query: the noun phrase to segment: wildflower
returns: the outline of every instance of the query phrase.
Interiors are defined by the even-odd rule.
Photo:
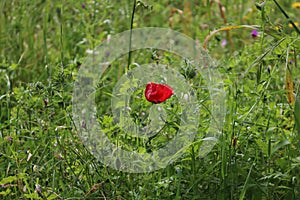
[[[84,9],[86,9],[86,5],[84,4],[83,4],[80,6]]]
[[[110,24],[111,22],[111,20],[107,19],[106,19],[102,22],[105,24]]]
[[[258,35],[258,31],[256,30],[252,30],[251,36],[253,37],[251,38],[256,38]]]
[[[276,25],[274,29],[279,32],[282,32],[282,27],[278,25]]]
[[[161,103],[165,101],[173,95],[173,90],[170,86],[161,84],[158,84],[150,82],[150,83],[147,84],[145,91],[145,96],[148,101],[154,103]]]
[[[291,28],[293,28],[293,25],[290,23],[287,25]],[[294,22],[294,23],[298,28],[299,24],[298,22]]]
[[[223,47],[227,45],[227,40],[225,38],[223,41],[222,39],[221,46],[223,46]]]
[[[292,8],[300,8],[300,2],[296,2],[292,4]]]

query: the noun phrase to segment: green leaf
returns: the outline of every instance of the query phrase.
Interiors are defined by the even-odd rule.
[[[2,196],[3,197],[8,195],[12,192],[9,188],[5,191],[0,192],[0,196]]]
[[[37,193],[33,193],[31,194],[24,194],[24,198],[25,197],[29,199],[43,199],[40,197],[39,196]]]
[[[291,143],[287,140],[283,140],[281,141],[276,144],[274,144],[273,148],[272,146],[272,151],[271,155],[275,153],[276,151],[285,146],[290,144]]]
[[[4,178],[0,181],[0,185],[4,185],[10,183],[11,183],[20,179],[25,179],[26,177],[26,173],[21,173],[14,176],[11,176]]]
[[[11,69],[9,70],[13,70],[12,71],[16,69],[18,66],[19,65],[14,63],[9,67]]]

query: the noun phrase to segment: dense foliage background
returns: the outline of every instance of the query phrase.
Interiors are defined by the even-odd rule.
[[[90,0],[83,1],[41,0],[2,0],[0,4],[0,185],[0,199],[7,199],[164,199],[300,199],[300,115],[299,78],[300,48],[299,29],[300,3],[295,0],[267,0],[263,1],[227,0],[201,0],[128,1]],[[201,138],[192,145],[181,159],[164,169],[145,174],[133,174],[116,171],[100,163],[86,149],[78,137],[72,118],[72,91],[77,72],[84,60],[98,44],[108,41],[113,35],[132,28],[150,27],[161,27],[170,28],[188,35],[206,47],[211,56],[217,60],[217,67],[222,74],[227,96],[227,112],[222,134],[213,150],[204,158],[198,158],[198,148]],[[99,121],[112,139],[117,138],[130,146],[135,140],[126,136],[111,124],[112,120],[107,114],[109,110],[101,110],[105,105],[113,86],[125,69],[119,68],[119,63],[128,62],[126,57],[116,62],[102,81],[107,87],[100,91],[96,100],[99,107]],[[132,63],[143,63],[154,60],[161,63],[181,63],[166,52],[145,50],[133,52]],[[204,101],[208,94],[203,88],[200,76],[194,76],[194,69],[183,64],[177,68],[199,92],[199,99]],[[139,115],[139,110],[147,108],[147,102],[133,99],[132,116]],[[199,132],[206,132],[205,119],[199,128]],[[209,118],[209,113],[203,112],[202,117]],[[142,95],[142,90],[134,95]]]

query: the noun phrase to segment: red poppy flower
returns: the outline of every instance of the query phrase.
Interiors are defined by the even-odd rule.
[[[145,96],[148,101],[156,104],[159,103],[161,103],[165,101],[173,95],[173,90],[170,86],[166,85],[153,83],[154,82],[149,82],[146,87],[145,92]]]

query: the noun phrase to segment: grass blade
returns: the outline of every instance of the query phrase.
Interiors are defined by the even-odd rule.
[[[300,134],[300,98],[298,95],[296,98],[294,110],[295,121],[296,125],[297,133]]]

